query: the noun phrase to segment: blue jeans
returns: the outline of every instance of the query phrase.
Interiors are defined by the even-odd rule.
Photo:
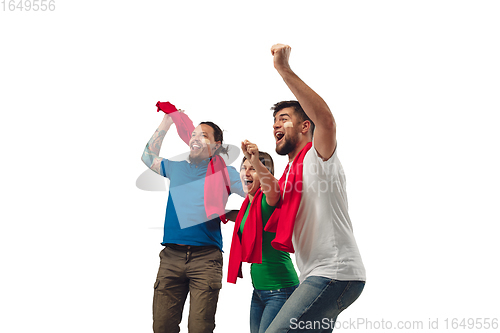
[[[332,332],[337,316],[357,299],[363,290],[365,283],[364,281],[340,281],[318,276],[312,276],[305,279],[286,302],[265,333],[304,332]]]
[[[286,301],[298,286],[299,285],[275,290],[258,290],[254,289],[251,303],[250,318],[250,333],[264,333],[273,320],[276,315]]]

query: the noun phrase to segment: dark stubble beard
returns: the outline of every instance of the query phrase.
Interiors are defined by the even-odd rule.
[[[294,150],[298,143],[298,137],[296,136],[288,136],[290,137],[285,137],[285,141],[284,144],[279,147],[276,147],[276,153],[283,156],[288,154]]]
[[[200,154],[193,156],[191,152],[189,155],[189,160],[190,162],[195,164],[199,164],[203,159]],[[201,151],[200,153],[202,153]]]

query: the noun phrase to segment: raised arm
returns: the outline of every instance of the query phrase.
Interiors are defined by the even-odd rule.
[[[261,185],[262,190],[266,196],[266,201],[268,205],[272,206],[276,206],[279,200],[280,196],[280,189],[279,184],[275,177],[271,173],[262,163],[259,158],[259,151],[257,145],[246,140],[242,142],[241,148],[245,156],[250,162],[255,170],[259,178]]]
[[[329,159],[334,153],[336,146],[336,126],[334,118],[328,106],[322,98],[315,92],[292,71],[289,64],[289,58],[291,50],[290,46],[282,44],[276,44],[271,47],[271,52],[273,56],[274,66],[298,101],[304,111],[315,124],[314,137],[314,145],[319,155],[325,160]]]
[[[171,125],[173,124],[172,118],[166,113],[161,123],[147,144],[145,148],[142,156],[142,160],[148,168],[161,175],[161,161],[164,159],[158,156],[164,138]]]

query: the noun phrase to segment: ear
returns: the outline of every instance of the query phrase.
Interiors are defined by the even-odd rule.
[[[218,140],[216,143],[215,141],[215,146],[212,150],[216,151],[216,150],[220,148],[221,144],[220,140],[219,142]]]
[[[305,135],[310,131],[311,127],[311,122],[308,120],[306,120],[302,122],[301,127],[301,132],[304,136]]]

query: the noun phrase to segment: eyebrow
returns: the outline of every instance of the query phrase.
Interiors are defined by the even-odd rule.
[[[285,113],[281,113],[281,114],[275,116],[274,118],[276,119],[276,117],[281,117],[286,116],[290,118],[291,118],[289,114]]]

